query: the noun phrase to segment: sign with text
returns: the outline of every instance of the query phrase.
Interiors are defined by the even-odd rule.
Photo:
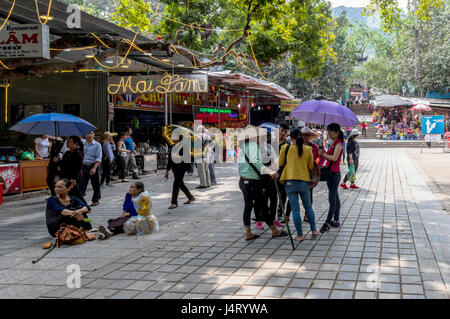
[[[442,140],[441,135],[437,134],[429,134],[425,135],[425,141],[428,142],[441,142]]]
[[[292,112],[296,107],[300,105],[300,101],[298,100],[282,100],[280,106],[280,111],[283,112]]]
[[[246,117],[243,117],[240,109],[222,109],[207,107],[198,106],[194,106],[195,120],[200,121],[204,124],[217,126],[219,122],[219,113],[220,115],[220,122],[222,128],[235,128],[244,126],[246,122]]]
[[[427,134],[443,134],[445,133],[444,122],[444,116],[422,116],[422,134],[426,135]]]
[[[136,94],[157,93],[161,94],[176,93],[193,93],[208,92],[208,78],[206,74],[177,74],[173,75],[169,74],[163,75],[135,76],[123,76],[119,77],[115,76],[108,78],[108,93],[112,95],[123,94]]]
[[[8,25],[0,31],[0,59],[39,58],[50,59],[50,37],[49,28],[47,25],[37,24],[33,24],[29,25]]]

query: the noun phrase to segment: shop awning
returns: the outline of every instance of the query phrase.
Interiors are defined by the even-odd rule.
[[[284,88],[274,83],[267,81],[259,79],[246,75],[238,73],[232,73],[228,71],[223,72],[208,72],[208,79],[211,84],[221,85],[225,85],[230,87],[234,90],[247,90],[258,94],[272,96],[279,98],[283,100],[291,100],[295,97],[291,94]]]
[[[408,106],[412,106],[413,104],[409,99],[396,95],[383,95],[379,96],[375,96],[375,106],[376,108],[381,107],[389,107]]]

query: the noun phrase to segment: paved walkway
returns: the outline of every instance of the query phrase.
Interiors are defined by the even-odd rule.
[[[242,213],[243,202],[237,179],[236,166],[222,166],[216,169],[220,184],[209,190],[195,191],[196,200],[193,204],[169,211],[171,181],[165,183],[161,173],[143,179],[152,196],[154,207],[153,212],[160,219],[161,229],[159,233],[141,237],[120,235],[106,241],[94,241],[78,246],[68,246],[57,249],[36,265],[30,262],[42,254],[41,244],[49,238],[45,227],[43,198],[7,203],[0,207],[0,295],[6,298],[256,298],[449,298],[450,276],[450,255],[449,242],[450,217],[430,190],[416,166],[401,149],[362,149],[361,170],[357,173],[361,190],[341,191],[342,210],[341,217],[342,226],[313,240],[306,224],[307,239],[293,251],[287,238],[271,239],[270,231],[265,230],[260,238],[250,243],[243,240]],[[111,190],[105,191],[100,206],[94,207],[92,215],[94,227],[105,223],[108,218],[119,216],[127,185],[118,184]],[[315,190],[314,207],[319,228],[324,221],[328,205],[326,187],[322,182]],[[79,264],[82,270],[81,289],[70,289],[66,287],[67,267],[71,264]],[[188,187],[192,190],[198,183],[197,178],[187,177]],[[368,279],[376,278],[379,273],[379,285],[368,285]]]

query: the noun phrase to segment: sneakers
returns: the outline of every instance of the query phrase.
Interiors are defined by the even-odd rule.
[[[350,187],[352,189],[358,189],[361,188],[355,185],[355,184],[351,184]]]
[[[324,223],[320,230],[321,233],[325,232],[330,230],[331,227],[330,224],[326,223]]]
[[[274,221],[274,226],[279,227],[284,227],[284,225],[283,225],[277,220]]]
[[[100,238],[101,237],[103,237],[104,236],[98,236],[100,237],[99,238],[99,239],[107,239],[111,237],[112,235],[112,233],[108,230],[102,225],[98,227],[98,230],[100,234],[104,235],[105,236],[104,237],[105,238]]]
[[[350,189],[349,188],[349,187],[346,186],[346,184],[342,183],[341,182],[340,187],[341,187],[346,190]]]
[[[257,222],[256,224],[256,228],[260,230],[263,230],[264,228],[263,223],[261,222]]]
[[[331,227],[335,228],[339,228],[340,227],[340,223],[336,221],[332,221],[330,224]]]

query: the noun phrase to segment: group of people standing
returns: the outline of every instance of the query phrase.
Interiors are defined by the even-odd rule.
[[[293,221],[297,232],[296,240],[300,242],[305,240],[302,229],[302,220],[300,216],[300,207],[299,196],[305,211],[305,217],[303,221],[309,223],[313,239],[320,234],[317,230],[314,211],[312,207],[313,199],[312,192],[318,181],[312,181],[312,175],[321,176],[320,180],[327,183],[328,192],[329,210],[326,220],[319,230],[323,233],[333,228],[340,227],[339,217],[341,205],[338,190],[342,178],[340,166],[344,150],[344,133],[339,124],[333,123],[327,126],[326,133],[327,138],[323,139],[308,127],[289,129],[288,125],[284,123],[272,134],[272,138],[277,138],[279,145],[279,157],[270,156],[270,163],[263,163],[261,152],[265,153],[274,149],[262,141],[260,134],[250,134],[256,131],[254,127],[248,127],[250,133],[245,135],[245,139],[240,140],[238,156],[240,180],[239,185],[244,197],[244,205],[243,220],[245,228],[245,240],[252,240],[260,237],[251,231],[251,213],[254,209],[256,225],[261,230],[263,221],[271,228],[273,237],[286,236],[287,234],[278,228],[284,226],[279,222],[285,223],[289,221],[289,216],[292,211]],[[359,134],[358,130],[353,130],[347,148],[348,162],[357,167],[359,156],[359,146],[356,141]],[[282,204],[285,212],[285,217],[280,215]],[[276,220],[277,207],[279,207],[278,220]],[[345,177],[342,185],[347,181]]]
[[[72,186],[69,194],[75,196],[83,202],[86,203],[84,199],[89,182],[91,182],[93,190],[92,202],[91,206],[98,206],[101,198],[101,188],[104,183],[106,187],[112,187],[111,179],[117,179],[111,175],[118,174],[122,182],[129,182],[125,178],[127,165],[134,179],[139,179],[134,150],[135,145],[131,137],[132,132],[131,128],[120,134],[115,144],[113,137],[118,135],[116,133],[104,132],[102,144],[94,140],[96,134],[92,131],[86,134],[84,138],[77,136],[69,136],[64,143],[61,142],[52,144],[51,150],[48,154],[50,160],[48,168],[47,182],[52,195],[55,196],[55,185],[58,180],[66,179],[70,181]],[[116,163],[116,168],[113,172],[114,163]]]

